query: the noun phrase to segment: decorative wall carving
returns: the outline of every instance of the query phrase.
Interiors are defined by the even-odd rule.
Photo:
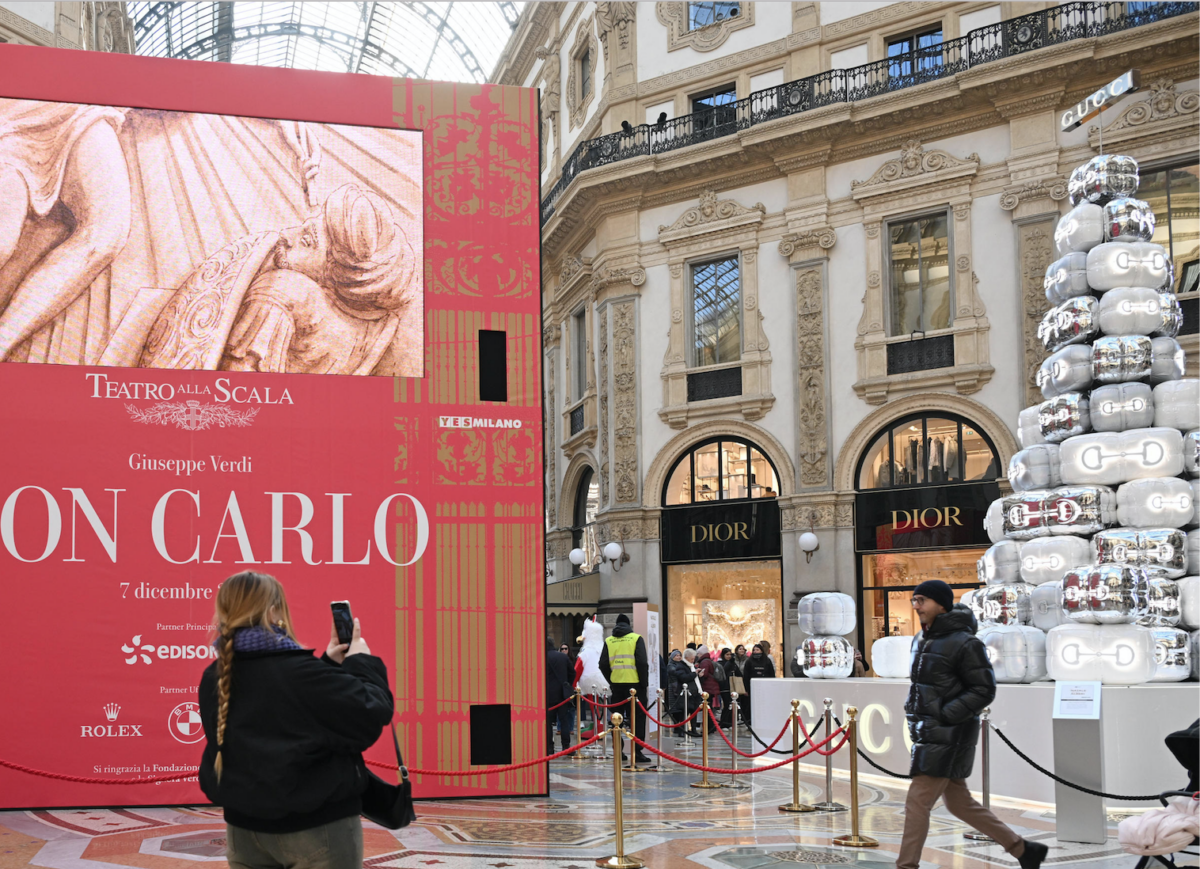
[[[1042,394],[1036,383],[1036,372],[1047,355],[1037,335],[1037,329],[1042,317],[1050,306],[1046,299],[1043,284],[1045,270],[1054,258],[1053,234],[1056,224],[1056,220],[1052,217],[1041,221],[1020,225],[1018,232],[1018,247],[1023,313],[1022,319],[1024,387],[1024,406],[1029,406],[1042,401]]]
[[[608,306],[602,306],[599,311],[599,342],[598,415],[599,468],[600,504],[602,509],[609,504],[609,486],[610,472],[609,451],[611,424],[609,413],[609,348],[608,325]]]
[[[639,487],[637,429],[638,414],[636,361],[637,355],[636,322],[636,301],[631,299],[612,304],[612,372],[613,406],[612,436],[613,442],[613,505],[636,504],[639,500]]]
[[[636,16],[637,3],[623,0],[620,2],[597,2],[596,7],[596,24],[599,37],[601,41],[606,62],[610,59],[610,39],[615,39],[620,49],[629,49],[632,30]]]
[[[925,151],[921,141],[911,138],[902,145],[901,157],[885,162],[867,181],[852,181],[852,191],[857,193],[866,192],[871,188],[885,186],[902,179],[910,179],[945,170],[964,169],[977,169],[980,162],[978,154],[973,153],[964,160],[957,158],[942,150]]]
[[[1045,197],[1055,202],[1061,201],[1067,197],[1066,178],[1053,177],[1028,182],[1006,188],[1000,198],[999,203],[1002,209],[1006,211],[1013,211],[1023,202]]]
[[[659,242],[664,243],[708,231],[716,231],[735,227],[747,223],[760,223],[766,212],[765,206],[760,202],[751,207],[744,206],[732,199],[718,200],[716,192],[711,189],[707,189],[700,194],[698,206],[686,210],[671,226],[659,225]]]
[[[620,284],[630,284],[636,287],[642,286],[646,280],[646,272],[639,264],[627,268],[615,267],[602,269],[598,274],[594,274],[590,283],[591,292],[596,293],[609,286]]]
[[[836,233],[833,228],[826,226],[785,235],[779,242],[778,249],[780,255],[791,258],[798,249],[804,255],[815,254],[819,255],[818,251],[826,251],[832,248],[836,242]]]
[[[823,271],[820,267],[813,267],[799,273],[796,278],[797,294],[797,359],[799,390],[799,402],[797,408],[798,434],[798,455],[800,470],[800,483],[802,487],[822,487],[828,485],[828,469],[827,464],[828,444],[823,305],[824,298]]]
[[[754,25],[754,2],[741,2],[738,17],[727,18],[704,27],[688,30],[688,2],[657,2],[655,6],[656,18],[667,28],[668,42],[668,52],[688,47],[700,52],[710,51],[722,45],[734,31]]]
[[[573,129],[583,124],[587,108],[595,97],[597,89],[596,74],[599,49],[594,33],[594,19],[588,18],[580,23],[576,31],[576,39],[570,51],[570,65],[567,83],[567,104],[569,115],[569,128]],[[589,67],[589,76],[590,86],[586,95],[582,91],[581,65],[586,56]]]
[[[544,366],[545,378],[544,392],[545,436],[544,440],[545,494],[546,510],[552,526],[556,525],[557,510],[556,503],[557,484],[556,473],[556,458],[558,451],[555,398],[555,389],[556,355],[551,347],[546,354]]]
[[[1200,107],[1200,94],[1196,91],[1178,91],[1175,82],[1169,78],[1161,78],[1152,82],[1149,87],[1150,95],[1144,100],[1132,104],[1121,113],[1113,123],[1107,126],[1105,132],[1110,134],[1121,130],[1169,120],[1185,115],[1196,114]],[[1091,127],[1089,133],[1099,128]]]

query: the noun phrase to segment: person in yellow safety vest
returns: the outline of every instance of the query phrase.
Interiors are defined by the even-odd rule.
[[[631,689],[636,689],[638,700],[644,705],[648,705],[647,689],[649,672],[648,655],[645,640],[631,629],[629,616],[620,613],[612,635],[606,639],[599,663],[601,672],[611,685],[610,703],[621,703],[629,698]],[[639,708],[634,717],[635,736],[644,741],[646,716]],[[635,750],[635,763],[650,764],[650,760],[644,753],[640,745]],[[612,710],[620,712],[628,718],[628,705]],[[655,710],[657,716],[661,716],[661,710]]]

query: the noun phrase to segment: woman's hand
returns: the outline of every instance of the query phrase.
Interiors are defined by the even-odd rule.
[[[331,637],[325,653],[331,660],[340,665],[347,656],[358,654],[370,654],[370,649],[362,638],[359,620],[355,617],[351,643],[347,644],[339,643],[335,626],[331,626]]]

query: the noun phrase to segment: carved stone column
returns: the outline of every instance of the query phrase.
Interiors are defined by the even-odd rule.
[[[1025,407],[1042,401],[1042,395],[1036,384],[1036,373],[1046,354],[1037,336],[1037,328],[1043,315],[1051,307],[1045,297],[1043,282],[1046,269],[1055,258],[1054,234],[1059,216],[1058,202],[1065,199],[1067,193],[1064,179],[1052,177],[1008,188],[999,199],[1003,210],[1012,212],[1017,231],[1019,274],[1022,303],[1022,334],[1024,385],[1021,398]]]
[[[637,298],[615,300],[611,305],[612,405],[612,466],[613,506],[639,505],[641,500],[638,464],[638,381],[636,368],[637,350]]]

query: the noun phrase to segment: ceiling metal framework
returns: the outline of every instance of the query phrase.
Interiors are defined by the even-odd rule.
[[[524,5],[519,2],[274,2],[132,2],[127,5],[133,20],[138,54],[154,56],[457,81],[484,82],[495,65]]]

